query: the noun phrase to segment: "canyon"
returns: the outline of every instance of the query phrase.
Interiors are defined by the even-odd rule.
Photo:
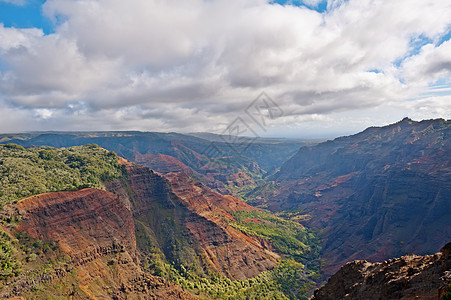
[[[4,270],[0,274],[3,284],[0,297],[41,295],[72,296],[80,298],[163,298],[167,299],[265,297],[306,299],[312,289],[330,278],[326,286],[315,293],[315,299],[358,298],[360,294],[384,298],[398,290],[397,298],[408,299],[414,294],[426,298],[444,292],[449,279],[446,272],[449,268],[447,246],[440,253],[436,253],[451,237],[451,225],[448,214],[451,209],[450,121],[440,119],[417,122],[406,118],[397,123],[382,127],[371,127],[360,133],[323,142],[301,140],[259,139],[239,153],[220,136],[207,134],[192,135],[131,132],[43,133],[0,135],[1,153],[2,190],[1,231]],[[418,284],[422,280],[432,283],[426,286]],[[217,152],[205,151],[212,146]]]
[[[304,147],[281,167],[280,171],[268,180],[272,182],[266,189],[260,192],[266,196],[250,203],[267,208],[273,211],[288,210],[298,210],[310,216],[302,224],[321,230],[325,241],[323,245],[323,256],[327,262],[323,271],[330,276],[334,273],[346,262],[358,259],[363,259],[375,262],[412,253],[424,255],[437,252],[444,242],[451,240],[451,226],[449,216],[451,209],[451,126],[449,121],[440,120],[431,120],[416,122],[406,118],[398,123],[383,127],[374,127],[352,136],[338,138],[312,147]]]
[[[248,281],[277,269],[282,257],[267,237],[251,234],[237,227],[237,221],[232,214],[247,213],[264,214],[259,210],[230,195],[221,195],[202,183],[191,178],[183,172],[171,172],[164,175],[116,156],[97,146],[89,146],[60,150],[49,148],[29,150],[7,144],[2,150],[7,182],[18,176],[25,176],[31,163],[35,168],[45,167],[49,159],[55,160],[55,172],[72,169],[82,172],[80,178],[89,182],[96,182],[90,163],[82,158],[86,155],[96,156],[99,162],[105,160],[105,168],[99,168],[97,177],[108,178],[99,188],[85,188],[72,191],[47,192],[4,204],[1,214],[2,245],[8,250],[9,257],[0,258],[5,268],[13,263],[20,266],[11,273],[5,273],[0,296],[6,298],[15,296],[30,297],[60,297],[72,296],[78,299],[94,298],[133,299],[190,299],[197,295],[208,298],[226,292],[216,284],[234,285],[235,293],[240,293],[243,284],[255,289]],[[257,215],[251,222],[279,227],[275,222],[259,220]],[[270,275],[259,284],[276,284]],[[11,171],[9,164],[21,165],[21,169]],[[207,284],[210,289],[194,286],[193,282],[200,285]],[[117,175],[107,177],[104,172]],[[86,177],[84,173],[92,174]]]

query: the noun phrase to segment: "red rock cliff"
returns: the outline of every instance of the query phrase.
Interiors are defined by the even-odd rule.
[[[126,251],[136,262],[136,242],[134,232],[134,224],[131,214],[113,193],[101,190],[85,189],[75,192],[63,192],[43,194],[22,200],[17,205],[24,215],[24,221],[19,229],[25,231],[33,237],[48,240],[57,241],[63,251],[70,255],[78,264],[88,261],[105,254]]]
[[[134,221],[131,213],[115,194],[107,191],[91,189],[86,189],[74,192],[62,192],[42,194],[19,201],[16,206],[23,218],[18,228],[19,231],[24,231],[34,238],[57,242],[64,253],[69,256],[70,262],[63,270],[56,273],[43,274],[38,283],[26,272],[17,278],[1,291],[0,297],[9,297],[13,295],[23,295],[34,288],[36,284],[45,283],[49,290],[44,295],[51,295],[54,291],[52,286],[68,287],[57,290],[56,296],[72,296],[78,299],[190,299],[194,298],[178,287],[161,278],[144,273],[140,268],[137,253]]]
[[[232,218],[224,209],[237,210],[250,210],[255,209],[235,198],[215,193],[208,188],[190,179],[183,173],[168,175],[168,180],[144,167],[128,163],[127,167],[131,188],[134,192],[131,198],[134,216],[138,223],[145,227],[141,232],[153,232],[145,240],[156,240],[154,246],[159,247],[168,259],[178,264],[190,265],[194,262],[204,270],[213,269],[232,279],[243,279],[253,277],[264,271],[272,269],[277,263],[278,255],[269,250],[269,245],[259,239],[248,236],[229,226],[224,218]]]

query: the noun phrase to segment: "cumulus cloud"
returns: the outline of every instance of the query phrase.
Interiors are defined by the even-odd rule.
[[[410,0],[389,1],[361,0],[330,0],[324,13],[301,6],[271,4],[264,0],[175,0],[171,1],[115,0],[48,0],[43,7],[44,13],[57,24],[55,33],[44,35],[41,30],[6,28],[0,24],[0,100],[6,108],[26,112],[38,128],[49,129],[60,121],[64,129],[124,129],[193,131],[221,129],[242,113],[247,105],[264,89],[283,109],[286,116],[274,122],[275,128],[310,121],[331,120],[331,116],[350,112],[349,118],[359,118],[360,113],[380,107],[393,107],[401,112],[411,109],[404,100],[421,98],[436,81],[449,82],[451,66],[450,41],[440,42],[451,28],[451,6],[448,1]],[[439,105],[436,117],[444,117],[447,101],[423,102],[422,106]],[[310,7],[316,7],[321,1],[311,0],[303,2]]]
[[[404,79],[410,83],[428,84],[441,78],[451,78],[451,41],[449,40],[437,47],[431,44],[428,44],[422,47],[418,55],[410,57],[404,61],[402,70]]]

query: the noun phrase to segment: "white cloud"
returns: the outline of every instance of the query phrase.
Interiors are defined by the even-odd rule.
[[[288,117],[278,120],[278,125],[289,124],[296,118],[318,122],[334,115],[348,112],[358,119],[361,112],[396,103],[409,110],[404,100],[421,97],[436,80],[450,78],[450,42],[435,44],[451,27],[451,6],[447,0],[418,0],[378,1],[372,0],[328,1],[328,11],[322,14],[304,7],[272,5],[263,0],[175,0],[171,1],[143,0],[88,0],[84,1],[48,0],[43,7],[49,17],[63,21],[52,35],[43,35],[41,30],[6,28],[0,24],[0,99],[12,109],[29,110],[43,129],[57,119],[71,127],[83,120],[84,129],[113,128],[150,130],[145,126],[157,126],[162,130],[210,130],[233,120],[264,89],[284,108]],[[413,41],[419,37],[430,41],[414,56]],[[316,6],[318,0],[308,0],[306,4]],[[37,115],[35,109],[53,113]],[[443,109],[436,111],[438,117],[443,116]],[[433,102],[443,108],[444,101]]]
[[[15,48],[24,47],[31,47],[31,41],[35,39],[43,36],[42,30],[37,29],[25,29],[5,28],[1,22],[0,25],[0,53],[4,53],[4,52]]]
[[[52,117],[53,113],[53,111],[49,109],[36,109],[35,112],[35,116],[39,119],[47,120],[48,119]]]
[[[420,53],[417,55],[406,59],[402,67],[403,76],[406,81],[410,83],[416,83],[426,85],[442,78],[451,78],[451,39],[436,47],[430,43],[422,47]]]

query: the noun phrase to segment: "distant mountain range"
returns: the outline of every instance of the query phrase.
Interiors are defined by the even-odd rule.
[[[148,167],[156,171],[164,173],[174,171],[188,171],[194,173],[198,179],[210,187],[223,194],[231,194],[235,196],[242,196],[257,186],[263,177],[274,172],[289,158],[296,153],[301,146],[316,144],[318,140],[306,140],[263,138],[250,139],[246,137],[224,136],[212,134],[201,133],[189,135],[174,133],[140,132],[42,132],[18,134],[6,134],[0,135],[0,143],[15,143],[25,147],[40,146],[65,147],[78,146],[89,144],[96,144],[108,150],[116,152],[119,156]]]
[[[160,154],[171,155],[195,170],[199,170],[202,166],[196,159],[201,156],[211,159],[227,156],[232,157],[241,156],[256,162],[261,168],[267,172],[279,167],[302,146],[316,144],[320,140],[309,140],[274,138],[259,138],[251,139],[246,137],[218,135],[205,133],[189,134],[128,131],[126,132],[42,132],[18,134],[0,134],[0,143],[15,143],[25,147],[36,146],[69,147],[90,144],[96,144],[111,151],[115,151],[118,155],[131,160],[137,155],[154,154]]]

